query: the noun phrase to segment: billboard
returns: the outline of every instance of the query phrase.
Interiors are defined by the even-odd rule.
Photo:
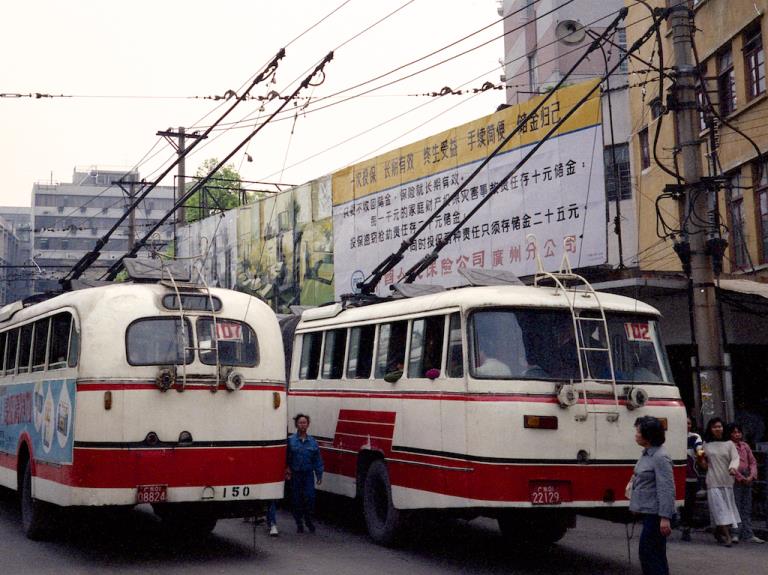
[[[418,282],[440,284],[448,287],[464,283],[459,268],[503,269],[521,276],[534,273],[536,249],[548,271],[558,269],[565,253],[574,268],[604,264],[607,260],[603,158],[599,90],[572,116],[542,146],[467,222],[462,223],[466,215],[483,200],[512,169],[595,84],[596,80],[561,89],[537,112],[491,162],[435,217],[410,248],[401,262],[383,278],[376,291],[382,295],[415,263],[430,252],[438,241],[451,238],[435,262],[420,275]],[[335,296],[349,292],[432,216],[521,120],[545,97],[540,96],[520,105],[511,107],[349,167],[332,175]]]

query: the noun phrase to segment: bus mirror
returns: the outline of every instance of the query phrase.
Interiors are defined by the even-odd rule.
[[[387,373],[384,376],[384,380],[389,383],[395,383],[403,376],[403,371],[398,369]]]
[[[428,379],[433,380],[437,379],[440,375],[440,370],[439,370],[435,368],[430,368],[432,369],[427,370],[425,375]]]

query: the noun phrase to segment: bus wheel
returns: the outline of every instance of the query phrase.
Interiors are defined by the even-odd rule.
[[[23,531],[28,538],[32,540],[42,540],[50,536],[51,523],[51,518],[46,504],[33,498],[32,493],[32,481],[31,462],[27,462],[24,469],[21,492],[21,515]]]
[[[548,521],[535,521],[527,517],[511,513],[499,516],[497,520],[504,539],[507,544],[514,547],[539,547],[552,545],[564,537],[567,531],[569,522],[565,519],[552,516]]]
[[[370,466],[364,480],[363,497],[363,509],[368,533],[375,542],[384,545],[392,545],[396,540],[401,523],[401,513],[393,506],[390,483],[387,468],[383,460],[376,460]]]

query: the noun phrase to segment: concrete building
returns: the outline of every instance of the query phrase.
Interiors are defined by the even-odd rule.
[[[39,293],[59,288],[58,280],[86,253],[94,248],[96,243],[122,216],[130,202],[129,195],[141,191],[140,175],[136,172],[128,173],[124,170],[108,170],[95,168],[75,168],[71,183],[34,183],[32,196],[33,216],[33,257],[43,271],[43,275],[35,280],[34,290]],[[174,188],[169,186],[157,186],[135,211],[135,239],[141,238],[149,228],[170,210],[174,201]],[[128,217],[115,232],[86,276],[97,278],[117,259],[131,248],[130,223]],[[159,230],[157,239],[151,243],[154,250],[163,250],[173,238],[172,226],[168,225]],[[147,250],[142,250],[140,257],[147,255]],[[119,186],[118,181],[126,182]]]
[[[665,315],[665,337],[683,395],[691,408],[696,404],[697,393],[689,362],[693,352],[688,284],[673,245],[686,237],[686,231],[700,231],[710,239],[724,239],[729,243],[723,258],[718,293],[721,337],[733,369],[724,373],[729,412],[743,400],[768,417],[768,391],[763,382],[768,376],[768,335],[763,317],[768,309],[768,178],[765,155],[768,151],[766,75],[764,37],[768,0],[749,2],[727,2],[723,0],[699,0],[690,2],[696,30],[694,40],[701,73],[699,92],[700,137],[704,175],[716,178],[707,189],[709,211],[685,215],[684,204],[664,194],[666,185],[676,181],[659,163],[674,173],[681,149],[672,113],[665,113],[670,82],[667,78],[660,90],[654,71],[634,76],[630,93],[632,136],[632,169],[638,225],[638,254],[635,277],[609,283],[612,289],[636,295],[658,307]],[[626,31],[630,46],[650,25],[647,8],[628,0],[629,22],[638,22]],[[665,68],[673,65],[674,48],[668,23],[661,27]],[[640,57],[658,62],[659,47],[651,40],[638,52]],[[667,1],[651,0],[652,6],[667,7]],[[653,145],[658,130],[658,144]]]
[[[36,270],[34,263],[30,260],[31,250],[31,207],[0,207],[0,226],[2,226],[2,244],[0,248],[0,258],[4,267],[0,269],[0,278],[3,304],[10,303],[24,298],[31,294],[32,279]]]
[[[576,2],[563,6],[563,0],[503,0],[498,13],[504,16],[505,47],[503,80],[506,84],[506,100],[509,105],[518,104],[549,90],[562,79],[589,47],[594,36],[602,34],[623,4],[623,0],[606,0],[602,2]],[[637,242],[629,147],[632,131],[629,112],[628,76],[637,66],[626,61],[603,85],[602,110],[607,202],[606,207],[606,224],[608,232],[608,268],[631,266],[636,262]],[[617,63],[626,44],[626,30],[623,23],[604,46],[579,65],[567,82],[572,83],[601,77]],[[620,213],[620,226],[616,225],[616,215]]]

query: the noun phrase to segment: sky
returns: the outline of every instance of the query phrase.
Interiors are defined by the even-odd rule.
[[[133,0],[127,3],[110,0],[2,0],[3,20],[0,31],[0,133],[0,206],[29,206],[34,182],[70,182],[75,166],[127,170],[138,165],[140,176],[152,182],[175,158],[175,151],[156,131],[180,127],[203,133],[234,101],[209,99],[233,89],[238,95],[284,46],[286,51],[272,80],[252,88],[251,96],[289,95],[330,50],[334,50],[334,59],[325,66],[323,81],[306,89],[229,161],[245,180],[300,184],[362,160],[493,112],[504,100],[503,90],[438,97],[423,96],[449,86],[452,90],[480,88],[486,81],[499,85],[504,48],[497,0],[216,0]],[[193,174],[205,159],[227,157],[283,100],[244,100],[187,158],[187,174]],[[370,80],[476,33],[468,39],[378,80],[335,96],[337,92]],[[446,59],[450,61],[420,73],[413,74]],[[410,74],[414,76],[387,86],[382,85]],[[172,186],[174,170],[162,183]],[[37,93],[56,97],[33,97]]]

